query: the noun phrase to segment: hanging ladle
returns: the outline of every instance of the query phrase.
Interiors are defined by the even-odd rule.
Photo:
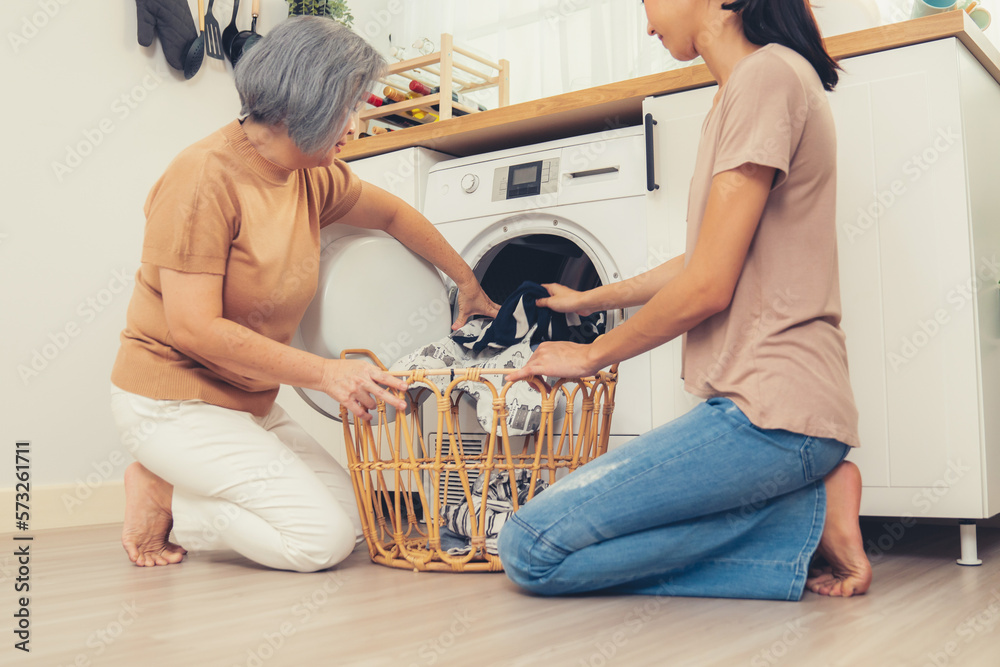
[[[222,42],[223,50],[232,62],[232,44],[239,32],[236,23],[240,0],[234,0],[233,10],[231,22],[225,29],[222,34]]]
[[[185,79],[190,79],[199,71],[204,59],[204,17],[203,0],[198,0],[199,32],[196,37],[188,47],[184,59],[184,73]]]
[[[242,31],[237,34],[232,43],[230,58],[234,66],[235,66],[246,51],[259,41],[261,37],[256,31],[256,24],[259,13],[259,0],[253,0],[252,7],[252,23],[250,31]]]

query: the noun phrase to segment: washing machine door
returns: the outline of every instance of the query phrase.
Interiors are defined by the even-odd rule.
[[[435,267],[409,250],[393,237],[360,232],[336,238],[322,251],[317,291],[300,324],[294,343],[297,347],[326,358],[339,358],[343,350],[366,349],[374,353],[387,368],[397,359],[419,347],[448,335],[452,323],[448,289]],[[340,404],[322,391],[296,388],[300,395],[319,412],[339,420]]]

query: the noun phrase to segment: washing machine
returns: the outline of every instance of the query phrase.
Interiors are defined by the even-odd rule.
[[[487,294],[499,304],[525,279],[540,283],[559,283],[581,291],[637,275],[666,259],[651,258],[647,241],[646,174],[643,127],[630,127],[438,163],[428,176],[425,214],[468,262]],[[652,428],[652,406],[650,354],[646,353],[620,363],[610,449]],[[605,325],[609,329],[625,321],[637,308],[606,312]]]
[[[338,358],[344,349],[368,348],[389,364],[409,348],[447,335],[451,324],[447,290],[440,282],[438,273],[432,265],[409,252],[397,241],[383,232],[335,223],[321,229],[319,285],[293,339],[292,346],[329,358]],[[386,154],[353,160],[348,163],[353,172],[364,182],[373,184],[391,193],[423,213],[428,174],[433,166],[454,156],[421,147],[412,147]],[[339,420],[339,403],[321,391],[296,387],[295,391],[302,400],[323,417]],[[398,317],[399,308],[409,304],[423,304],[424,311],[431,314],[420,323],[416,335],[408,333],[415,327]]]
[[[423,212],[470,266],[488,295],[499,304],[526,279],[539,283],[557,282],[581,291],[632,277],[670,258],[652,253],[648,245],[645,143],[642,126],[608,130],[604,132],[474,156],[440,161],[429,168]],[[320,289],[299,330],[305,349],[327,356],[338,356],[343,350],[362,347],[373,351],[386,366],[416,348],[447,335],[454,315],[456,290],[451,281],[393,240],[348,233],[335,238],[324,250]],[[667,420],[664,410],[654,425],[653,404],[675,405],[675,393],[684,393],[679,379],[680,347],[679,339],[660,352],[660,367],[653,368],[648,352],[621,363],[609,447],[613,448]],[[311,403],[325,414],[336,418],[340,409],[330,397],[306,394]],[[606,312],[605,325],[610,328],[620,324],[638,308]]]

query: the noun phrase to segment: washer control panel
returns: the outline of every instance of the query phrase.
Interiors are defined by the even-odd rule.
[[[495,168],[494,172],[492,202],[558,192],[558,184],[559,158],[550,158]]]

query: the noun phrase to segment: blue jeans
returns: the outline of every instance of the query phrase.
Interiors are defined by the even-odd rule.
[[[639,437],[578,469],[531,501],[509,519],[499,535],[499,553],[508,577],[523,588],[547,596],[595,591],[680,596],[799,600],[803,592],[810,560],[818,545],[825,519],[826,497],[822,478],[843,460],[850,448],[839,441],[758,428],[727,398],[712,398],[676,420]]]

